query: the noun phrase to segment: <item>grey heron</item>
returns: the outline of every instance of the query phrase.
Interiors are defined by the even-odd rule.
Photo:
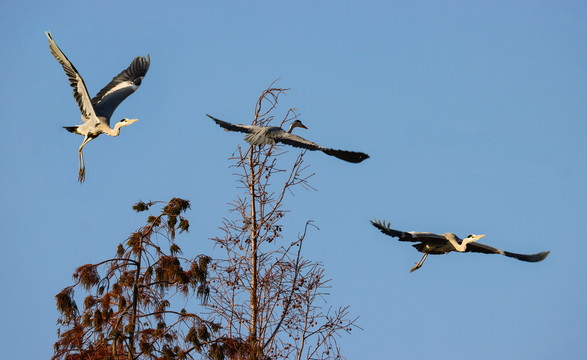
[[[79,169],[78,182],[83,183],[85,179],[85,168],[82,149],[86,144],[100,135],[118,136],[121,128],[130,125],[139,120],[124,118],[110,129],[110,118],[118,105],[138,88],[150,65],[150,56],[145,57],[137,56],[132,62],[129,67],[113,78],[94,98],[90,99],[88,92],[83,79],[74,66],[56,44],[50,32],[45,32],[49,42],[51,53],[62,66],[69,80],[70,85],[73,89],[73,95],[79,107],[83,124],[74,126],[64,126],[67,131],[84,136],[84,140],[79,148]]]
[[[279,127],[270,127],[251,125],[234,124],[217,119],[207,114],[207,116],[216,122],[220,126],[228,131],[234,131],[246,133],[245,140],[252,145],[272,145],[277,143],[281,143],[313,151],[319,150],[327,154],[352,163],[359,163],[369,157],[366,153],[332,149],[323,147],[315,143],[296,135],[292,134],[292,130],[297,127],[308,129],[300,120],[295,120],[290,126],[288,132]]]
[[[385,222],[373,219],[371,224],[385,234],[392,237],[397,237],[399,241],[416,242],[413,246],[420,252],[424,253],[421,259],[411,271],[412,272],[421,267],[429,254],[445,254],[453,251],[462,252],[475,252],[489,254],[499,254],[529,262],[537,262],[541,261],[547,257],[550,251],[546,251],[531,255],[519,254],[501,250],[478,242],[476,241],[486,235],[470,235],[464,239],[461,239],[453,233],[438,234],[423,232],[404,232],[391,229]]]

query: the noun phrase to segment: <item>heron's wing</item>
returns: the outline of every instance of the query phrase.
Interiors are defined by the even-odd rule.
[[[389,227],[390,223],[386,223],[383,219],[383,221],[375,219],[371,220],[371,224],[385,234],[392,237],[397,237],[401,241],[407,241],[416,242],[421,241],[413,238],[412,234],[408,232],[404,232],[392,229]]]
[[[519,254],[500,250],[496,248],[477,242],[467,244],[465,252],[476,252],[490,254],[501,254],[510,257],[515,258],[522,261],[532,262],[536,262],[541,261],[547,257],[550,251],[540,252],[541,253],[526,255],[528,254]]]
[[[370,156],[361,152],[357,152],[342,150],[323,148],[322,151],[327,154],[349,162],[355,163],[359,163],[368,158]]]
[[[94,109],[84,82],[78,71],[56,44],[50,32],[45,32],[46,35],[49,41],[51,53],[62,66],[69,80],[70,85],[73,89],[73,95],[78,105],[82,115],[82,119],[84,122],[89,120],[94,113]]]
[[[478,242],[471,242],[466,245],[465,253],[466,252],[473,252],[489,254],[500,254],[504,255],[504,251],[501,250]]]
[[[366,154],[361,152],[356,152],[336,149],[326,148],[292,133],[283,131],[280,127],[275,129],[279,131],[279,135],[274,137],[275,141],[290,145],[296,147],[302,148],[313,151],[320,150],[326,154],[332,156],[339,158],[339,159],[354,163],[358,163],[370,157]]]
[[[320,150],[327,154],[352,163],[358,163],[370,157],[365,153],[325,148],[315,143],[296,135],[284,131],[280,128],[277,129],[281,130],[279,136],[274,137],[275,141],[296,147],[313,151]]]
[[[274,137],[275,141],[292,146],[305,149],[312,151],[318,150],[322,150],[323,148],[315,143],[305,139],[297,135],[291,134],[279,128],[281,131],[279,135]]]
[[[233,124],[231,123],[220,120],[208,114],[206,114],[207,116],[213,120],[213,121],[224,129],[228,131],[233,131],[247,133],[251,133],[255,127],[250,125]]]
[[[117,75],[91,100],[97,115],[107,118],[107,123],[117,107],[124,99],[137,90],[141,83],[149,68],[150,62],[149,54],[147,57],[137,56],[127,68]]]

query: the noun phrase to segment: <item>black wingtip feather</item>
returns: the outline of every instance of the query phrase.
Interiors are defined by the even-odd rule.
[[[233,125],[231,124],[216,118],[208,114],[205,115],[207,116],[211,119],[217,124],[222,127],[226,130],[228,130],[228,125]]]
[[[539,253],[530,255],[513,253],[505,251],[504,250],[504,255],[510,257],[515,258],[522,261],[531,262],[538,262],[543,260],[549,255],[550,251],[541,252]]]
[[[392,237],[402,238],[402,237],[404,233],[400,231],[394,230],[389,227],[390,223],[386,224],[386,223],[383,219],[383,221],[375,219],[373,219],[369,222],[375,227],[385,234]]]
[[[369,155],[361,152],[356,152],[343,150],[327,149],[322,150],[325,154],[336,157],[342,160],[353,163],[359,163],[364,160],[369,158]]]

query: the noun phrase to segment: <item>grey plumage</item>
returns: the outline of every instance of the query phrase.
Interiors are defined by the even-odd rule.
[[[113,113],[117,106],[136,90],[137,90],[146,74],[150,64],[150,54],[147,57],[137,56],[132,62],[129,67],[113,78],[110,83],[97,93],[97,94],[91,101],[97,116],[105,118],[108,124]]]
[[[366,153],[326,148],[292,133],[291,133],[294,128],[298,127],[308,129],[300,120],[295,120],[287,131],[279,127],[270,127],[251,125],[234,124],[217,119],[207,114],[207,116],[227,131],[233,131],[246,133],[245,140],[252,145],[273,145],[277,143],[282,143],[288,145],[313,151],[319,150],[328,155],[336,157],[342,160],[354,163],[358,163],[370,157]]]
[[[81,184],[85,179],[85,169],[82,148],[90,141],[102,134],[113,136],[118,136],[121,128],[129,125],[139,120],[124,118],[116,124],[114,128],[110,128],[110,120],[113,113],[118,106],[124,99],[137,90],[148,70],[150,63],[150,56],[145,57],[137,56],[128,68],[124,70],[112,79],[94,98],[90,99],[88,91],[83,79],[77,70],[57,45],[50,32],[45,32],[49,42],[51,53],[62,66],[69,80],[70,85],[73,89],[73,95],[79,107],[83,124],[64,127],[67,131],[84,136],[84,140],[78,150],[80,166],[78,179]]]
[[[399,241],[416,242],[413,247],[424,254],[421,259],[411,271],[413,271],[421,267],[428,254],[443,254],[454,251],[463,252],[475,252],[489,254],[500,254],[520,260],[528,262],[536,262],[541,261],[547,257],[550,251],[547,251],[529,255],[524,254],[520,254],[504,251],[478,242],[476,241],[486,235],[469,235],[466,239],[461,239],[453,233],[438,234],[422,232],[404,232],[396,230],[390,228],[390,224],[383,221],[373,219],[371,224],[385,234],[389,236],[398,238]]]

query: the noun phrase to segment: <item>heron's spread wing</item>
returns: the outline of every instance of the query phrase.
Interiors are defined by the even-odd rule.
[[[491,254],[493,253],[500,254],[510,257],[515,258],[522,261],[533,262],[538,262],[544,260],[548,255],[551,251],[539,252],[541,253],[526,255],[528,254],[519,254],[500,250],[496,248],[477,242],[467,244],[465,252],[475,252]]]
[[[286,132],[279,128],[280,131],[279,135],[274,137],[275,141],[296,147],[313,151],[320,150],[328,155],[333,156],[346,161],[354,163],[358,163],[368,158],[368,155],[360,152],[356,152],[325,148],[315,143],[293,134]]]
[[[90,119],[91,115],[94,114],[94,109],[84,82],[78,71],[56,44],[50,32],[45,32],[46,35],[49,41],[51,53],[62,66],[69,80],[70,85],[73,89],[73,95],[80,109],[82,115],[82,119],[84,122]]]
[[[289,145],[300,148],[302,148],[313,151],[318,150],[322,150],[322,147],[314,143],[299,136],[286,132],[282,130],[278,136],[274,137],[275,142],[280,142]]]
[[[128,67],[116,76],[91,100],[97,115],[105,117],[108,121],[119,104],[127,97],[135,91],[140,85],[149,68],[150,62],[149,54],[147,57],[137,56]]]
[[[359,163],[370,157],[366,154],[361,152],[357,152],[342,150],[331,149],[323,148],[322,151],[327,154],[349,162],[355,163]]]
[[[391,224],[384,221],[374,219],[371,220],[371,224],[385,234],[392,237],[397,237],[401,241],[410,241],[415,242],[419,240],[413,238],[411,233],[399,231],[392,229],[388,226]]]
[[[233,131],[247,133],[251,133],[254,126],[250,126],[238,124],[234,124],[217,119],[208,114],[206,114],[207,116],[213,120],[213,121],[224,129],[228,131]]]
[[[500,254],[504,255],[504,251],[498,249],[478,242],[471,242],[466,245],[465,253],[466,252],[473,252],[489,254]]]

